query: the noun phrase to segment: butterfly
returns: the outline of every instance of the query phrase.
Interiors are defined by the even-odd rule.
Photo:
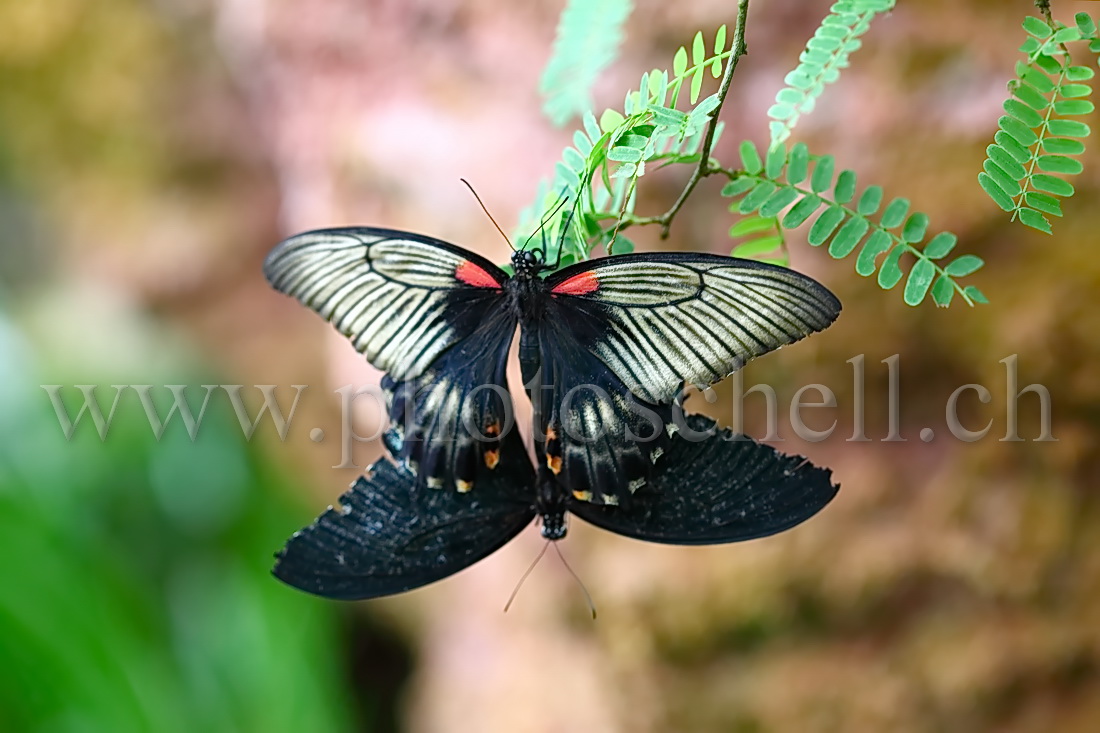
[[[745,437],[714,429],[710,420],[694,415],[683,418],[684,429],[672,439],[661,470],[623,506],[600,505],[578,499],[566,490],[548,466],[533,467],[515,430],[506,435],[500,464],[469,493],[425,490],[409,468],[383,457],[316,521],[293,535],[279,555],[273,574],[293,587],[321,596],[344,600],[367,599],[412,590],[458,572],[502,547],[536,517],[551,518],[550,530],[563,529],[565,510],[611,532],[643,540],[673,544],[718,544],[766,537],[797,525],[820,511],[838,493],[828,469],[816,467],[802,457],[785,455]],[[402,441],[392,430],[384,436],[391,453],[398,454]]]
[[[840,313],[840,302],[821,283],[791,270],[755,261],[710,254],[684,253],[627,254],[585,261],[557,270],[539,249],[517,249],[511,257],[512,275],[475,253],[434,238],[396,230],[356,227],[309,231],[284,240],[265,258],[264,273],[274,288],[299,300],[333,324],[376,367],[384,371],[389,417],[396,430],[392,454],[414,475],[417,486],[467,493],[493,473],[502,459],[502,437],[514,428],[514,412],[506,384],[507,357],[518,325],[520,330],[519,359],[525,387],[534,408],[537,459],[573,499],[602,506],[621,505],[652,479],[657,462],[669,451],[674,430],[673,411],[684,384],[712,385],[750,360],[829,326]],[[543,533],[549,537],[565,530],[558,517],[543,514]]]

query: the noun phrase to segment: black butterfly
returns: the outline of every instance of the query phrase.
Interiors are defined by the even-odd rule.
[[[541,251],[518,250],[512,255],[513,276],[480,256],[443,241],[399,231],[366,227],[310,231],[284,240],[267,257],[263,270],[274,288],[295,297],[333,323],[373,365],[385,371],[391,421],[401,433],[393,455],[408,466],[421,486],[469,491],[502,460],[500,437],[514,427],[511,401],[506,388],[506,358],[518,324],[521,331],[519,353],[524,382],[535,409],[537,457],[575,499],[599,505],[621,504],[652,477],[655,462],[669,449],[674,401],[685,382],[704,386],[721,380],[752,358],[798,340],[833,323],[841,305],[827,289],[810,278],[784,268],[726,256],[680,253],[621,255],[579,263],[551,273]],[[544,532],[559,523],[544,515]]]
[[[273,574],[291,586],[326,597],[347,600],[371,598],[410,590],[449,576],[489,555],[519,533],[535,516],[564,518],[566,509],[595,525],[629,537],[671,544],[717,544],[763,537],[788,529],[813,516],[835,496],[838,488],[831,483],[829,471],[746,438],[736,438],[726,431],[712,432],[713,424],[697,415],[683,421],[693,437],[710,434],[696,442],[679,434],[670,441],[669,453],[651,481],[622,506],[602,506],[578,499],[564,489],[548,466],[540,466],[537,477],[515,430],[505,436],[500,464],[469,493],[424,490],[410,469],[382,458],[342,496],[337,507],[330,508],[311,525],[294,534],[280,554]],[[390,451],[400,452],[401,442],[391,431],[386,437]],[[550,530],[564,529],[564,523],[549,526]]]

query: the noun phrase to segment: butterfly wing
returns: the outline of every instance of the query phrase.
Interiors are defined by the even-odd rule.
[[[385,371],[391,421],[400,427],[405,440],[395,457],[406,460],[424,483],[470,489],[479,464],[496,465],[498,436],[513,411],[506,391],[505,360],[515,327],[515,317],[504,307],[506,274],[484,258],[444,241],[400,231],[359,227],[310,231],[284,240],[267,256],[263,271],[274,288],[297,299],[331,322],[376,367]]]
[[[574,500],[568,502],[569,511],[599,527],[636,539],[669,544],[721,544],[769,536],[790,529],[813,516],[832,500],[840,488],[831,482],[831,471],[813,465],[803,457],[786,455],[744,436],[735,436],[727,430],[717,430],[701,440],[690,439],[711,432],[714,423],[699,416],[689,416],[686,421],[688,429],[674,437],[668,453],[647,485],[638,491],[628,506],[601,506]]]
[[[524,377],[536,412],[534,418],[546,442],[536,442],[537,457],[576,498],[600,504],[621,504],[629,501],[632,493],[645,483],[656,461],[667,447],[669,436],[665,427],[673,422],[671,406],[647,403],[637,399],[608,367],[575,340],[575,324],[569,319],[548,319],[538,329],[540,368],[533,379]]]
[[[539,357],[548,382],[540,427],[559,439],[546,442],[547,462],[562,461],[559,479],[575,496],[599,504],[622,504],[647,480],[657,459],[667,450],[668,431],[650,431],[648,440],[639,441],[624,432],[628,426],[635,436],[642,425],[632,413],[640,410],[665,425],[671,424],[671,404],[686,382],[709,385],[725,377],[752,358],[798,340],[831,324],[840,312],[840,302],[818,282],[790,270],[749,260],[706,254],[666,253],[617,256],[574,265],[546,278],[545,285],[549,293],[545,316],[539,325]],[[570,422],[580,429],[563,429]]]
[[[506,452],[498,469],[479,482],[478,491],[466,494],[419,487],[411,471],[382,458],[342,496],[338,505],[292,536],[278,556],[273,575],[292,586],[320,596],[346,600],[365,599],[407,591],[452,575],[494,552],[521,531],[536,515],[533,492],[534,472],[517,436],[511,450]]]
[[[750,260],[708,254],[664,253],[616,256],[570,266],[546,278],[554,310],[571,323],[585,324],[576,330],[576,338],[610,368],[639,399],[652,403],[671,403],[686,382],[705,386],[721,380],[755,357],[801,339],[832,324],[842,308],[835,296],[815,280],[788,269]]]

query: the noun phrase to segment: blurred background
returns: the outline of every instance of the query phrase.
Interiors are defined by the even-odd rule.
[[[544,559],[505,616],[500,607],[542,544],[534,527],[485,562],[428,588],[385,600],[347,605],[308,597],[270,578],[271,553],[340,494],[361,469],[343,468],[337,440],[311,441],[311,429],[340,430],[339,386],[373,384],[379,376],[322,320],[267,288],[259,264],[281,237],[304,228],[364,223],[431,233],[504,262],[508,251],[458,178],[469,179],[506,230],[512,228],[572,135],[542,117],[537,81],[550,54],[560,2],[319,0],[0,0],[0,524],[0,729],[7,731],[1005,731],[1100,731],[1100,462],[1096,450],[1100,403],[1100,258],[1096,257],[1100,160],[1091,153],[1053,238],[1010,224],[975,183],[1016,57],[1029,0],[910,1],[874,25],[849,69],[795,135],[925,212],[990,264],[974,280],[992,300],[987,307],[915,308],[792,236],[792,266],[821,280],[842,298],[845,313],[830,331],[749,365],[744,385],[766,382],[778,391],[781,417],[800,385],[828,384],[841,406],[806,419],[816,429],[839,421],[831,440],[806,445],[781,418],[779,447],[831,467],[843,490],[821,514],[797,529],[765,540],[708,549],[646,545],[574,524],[562,549],[591,591],[601,618],[592,623],[581,593],[557,559]],[[750,9],[748,45],[722,116],[728,128],[716,155],[732,165],[738,139],[766,142],[766,108],[830,3],[825,0],[757,0]],[[733,22],[734,3],[638,1],[619,58],[595,90],[598,113],[699,31]],[[249,416],[262,406],[256,385],[273,384],[285,410],[305,384],[285,439],[267,417],[248,441],[225,391],[214,391],[194,441],[177,414],[157,438],[137,393],[110,385],[153,385],[152,406],[166,415],[171,384],[183,384],[197,414],[207,385],[240,384]],[[668,243],[635,229],[641,247],[727,252],[730,218],[707,180],[677,219]],[[1019,442],[1006,442],[1006,358],[1018,353],[1019,387],[1038,382],[1050,389],[1055,442],[1040,442],[1038,398],[1020,398]],[[963,425],[993,428],[982,441],[959,443],[943,429],[948,396],[968,382],[988,387],[992,401],[960,400]],[[50,395],[75,419],[83,397],[75,385],[94,385],[105,413],[121,396],[104,440],[87,414],[67,440]],[[638,213],[664,212],[684,184],[687,169],[644,178]],[[886,357],[900,354],[902,442],[888,442]],[[866,442],[851,442],[855,393],[850,358],[865,354]],[[747,397],[747,433],[765,434],[763,399]],[[727,382],[707,411],[729,421],[733,394]],[[360,467],[381,455],[375,442],[354,446]],[[379,420],[367,403],[355,411],[361,434]],[[1061,20],[1098,3],[1055,2]]]

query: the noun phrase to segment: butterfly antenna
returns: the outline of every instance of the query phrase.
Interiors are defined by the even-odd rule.
[[[579,195],[575,200],[569,216],[562,230],[561,236],[558,244],[557,257],[553,267],[555,271],[560,265],[565,239],[569,231],[580,203]]]
[[[592,619],[595,620],[597,616],[596,607],[590,594],[583,582],[577,574],[568,563],[555,542],[554,548],[559,558],[564,566],[576,581],[584,595],[592,615]]]
[[[502,612],[507,612],[515,599],[520,589],[525,581],[545,554],[552,541],[547,539],[547,542],[523,574],[517,583],[508,600]]]
[[[559,201],[551,212],[541,219],[539,227],[528,236],[521,248],[525,250],[527,245],[534,236],[544,231],[545,226],[549,223],[567,201],[565,193],[564,189]]]
[[[467,187],[471,192],[483,210],[495,227],[505,240],[512,251],[516,251],[516,248],[502,229],[492,216],[470,183],[465,178],[459,178]]]

